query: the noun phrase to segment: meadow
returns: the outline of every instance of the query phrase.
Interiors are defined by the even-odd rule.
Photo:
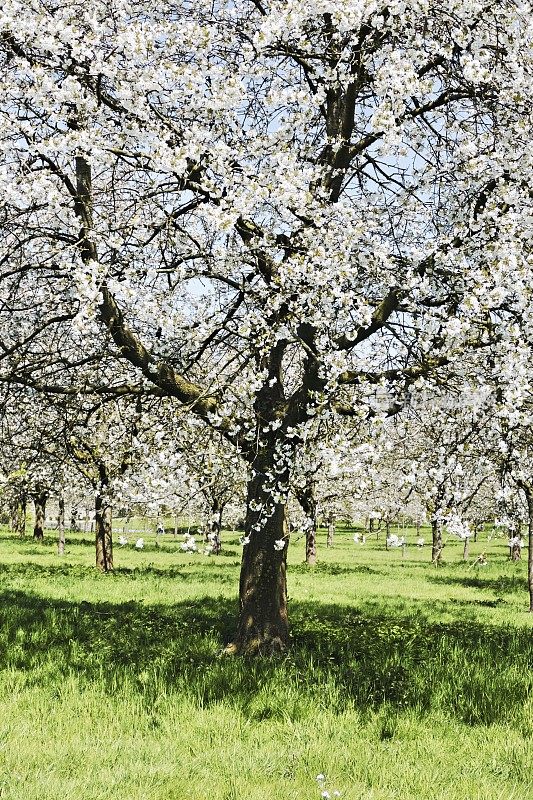
[[[303,564],[303,540],[294,541],[289,551],[289,589],[293,644],[287,656],[269,659],[236,659],[220,655],[235,621],[240,553],[238,533],[224,532],[221,556],[181,553],[179,538],[146,534],[144,549],[115,546],[115,573],[101,576],[93,568],[93,543],[90,533],[67,534],[66,556],[56,556],[55,532],[48,531],[43,545],[14,537],[3,527],[0,531],[0,799],[9,800],[319,800],[323,792],[353,800],[529,800],[533,795],[533,615],[527,613],[526,564],[508,562],[505,541],[482,535],[464,564],[460,542],[448,541],[440,568],[430,565],[430,547],[416,548],[413,530],[404,558],[400,550],[385,551],[383,537],[355,545],[352,528],[338,528],[333,548],[326,551],[324,530],[319,535],[319,562],[314,569]],[[487,566],[473,565],[480,552],[487,553]]]

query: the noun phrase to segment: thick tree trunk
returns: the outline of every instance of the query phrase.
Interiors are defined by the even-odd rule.
[[[442,530],[438,520],[432,519],[431,523],[432,531],[432,562],[437,565],[441,561],[443,545],[442,540]]]
[[[102,572],[106,573],[113,570],[112,529],[112,507],[109,501],[100,494],[97,494],[95,499],[96,563],[96,567]]]
[[[44,490],[38,490],[33,497],[35,512],[35,518],[33,536],[34,540],[42,542],[44,539],[44,529],[46,506],[48,495]]]
[[[58,555],[64,555],[65,545],[65,504],[64,499],[62,495],[59,496],[58,503]]]
[[[289,631],[287,606],[286,561],[288,542],[288,530],[285,504],[274,501],[264,487],[265,477],[272,467],[273,459],[257,458],[248,486],[245,534],[250,541],[244,545],[240,579],[240,612],[236,634],[232,643],[225,649],[228,654],[272,654],[285,650],[289,644]],[[277,549],[276,543],[284,543],[282,549]]]

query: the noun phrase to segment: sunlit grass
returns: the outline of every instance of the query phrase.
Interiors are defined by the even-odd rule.
[[[327,790],[340,789],[345,799],[528,800],[533,794],[533,699],[532,615],[527,613],[526,563],[510,564],[503,539],[473,543],[470,563],[463,564],[461,544],[450,541],[445,548],[445,564],[437,569],[429,564],[429,548],[385,552],[383,538],[354,545],[351,531],[340,529],[333,550],[326,551],[321,533],[318,565],[313,570],[303,565],[303,540],[291,545],[289,585],[293,648],[284,659],[253,661],[220,657],[234,625],[240,548],[237,535],[224,534],[224,553],[218,557],[180,553],[178,540],[167,534],[160,541],[147,529],[144,550],[116,547],[114,575],[97,575],[90,532],[69,536],[65,557],[56,556],[53,531],[41,545],[0,533],[0,798],[12,800],[189,800],[320,799],[316,774],[325,773]],[[478,569],[472,563],[479,552],[487,553],[489,565]]]

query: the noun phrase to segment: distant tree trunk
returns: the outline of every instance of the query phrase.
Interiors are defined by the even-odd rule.
[[[443,545],[442,538],[442,531],[440,523],[438,519],[432,519],[431,523],[432,533],[432,562],[437,565],[441,561]]]
[[[58,501],[58,555],[64,555],[65,545],[65,527],[64,523],[65,513],[65,504],[63,495],[60,495]]]
[[[315,498],[313,481],[309,481],[303,488],[296,491],[297,498],[306,517],[305,530],[305,562],[311,566],[316,563],[317,545],[317,511],[318,505]]]
[[[512,537],[514,541],[511,542],[510,547],[510,560],[514,562],[521,560],[521,551],[520,540],[516,534]]]
[[[25,490],[18,493],[16,497],[10,505],[10,526],[13,533],[21,537],[25,537],[27,499]]]
[[[328,516],[327,523],[327,543],[326,541],[327,548],[332,548],[334,539],[335,527],[336,518],[334,513],[330,512]]]
[[[305,560],[308,565],[312,566],[316,564],[317,552],[317,519],[315,513],[305,530]]]
[[[285,650],[289,644],[286,573],[286,562],[289,536],[285,503],[274,501],[265,484],[268,480],[267,474],[275,474],[275,452],[266,451],[259,454],[251,465],[251,476],[248,483],[245,534],[250,541],[244,546],[240,577],[240,612],[235,637],[225,650],[227,654],[270,654]],[[275,542],[285,543],[281,549],[277,549]],[[286,486],[289,476],[280,476]]]
[[[96,568],[105,573],[113,571],[112,527],[112,507],[110,502],[103,493],[97,492],[95,500],[95,531],[96,553]]]
[[[463,561],[467,561],[469,557],[469,537],[465,537],[464,541],[463,554]]]
[[[213,553],[217,555],[220,554],[222,547],[221,541],[222,519],[224,506],[216,496],[212,501],[211,510],[210,531],[212,535],[211,542],[213,549]]]
[[[74,532],[79,530],[78,521],[77,508],[73,507],[72,506],[70,516],[70,522],[69,526],[70,532]]]
[[[42,542],[44,539],[44,526],[45,520],[46,504],[48,497],[48,493],[42,489],[38,489],[33,497],[35,512],[35,518],[33,536],[34,540]]]

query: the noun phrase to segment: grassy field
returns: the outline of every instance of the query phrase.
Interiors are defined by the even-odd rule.
[[[339,791],[345,800],[527,800],[533,797],[533,618],[527,611],[526,563],[511,564],[502,539],[473,543],[470,564],[461,562],[462,545],[450,541],[444,550],[445,564],[437,570],[429,564],[429,548],[385,551],[383,540],[354,545],[351,530],[338,530],[334,548],[326,552],[324,533],[319,534],[319,563],[312,571],[302,564],[303,540],[291,545],[289,585],[293,648],[285,658],[272,660],[234,660],[219,655],[234,625],[240,549],[236,535],[224,534],[224,553],[218,557],[179,553],[179,541],[166,534],[159,546],[149,532],[144,550],[116,547],[114,575],[96,575],[91,534],[70,535],[64,558],[56,556],[52,531],[41,546],[0,531],[0,799],[12,800],[320,800],[322,791]],[[473,567],[474,556],[484,551],[490,560],[486,567]],[[322,785],[315,780],[320,772],[327,778]]]

